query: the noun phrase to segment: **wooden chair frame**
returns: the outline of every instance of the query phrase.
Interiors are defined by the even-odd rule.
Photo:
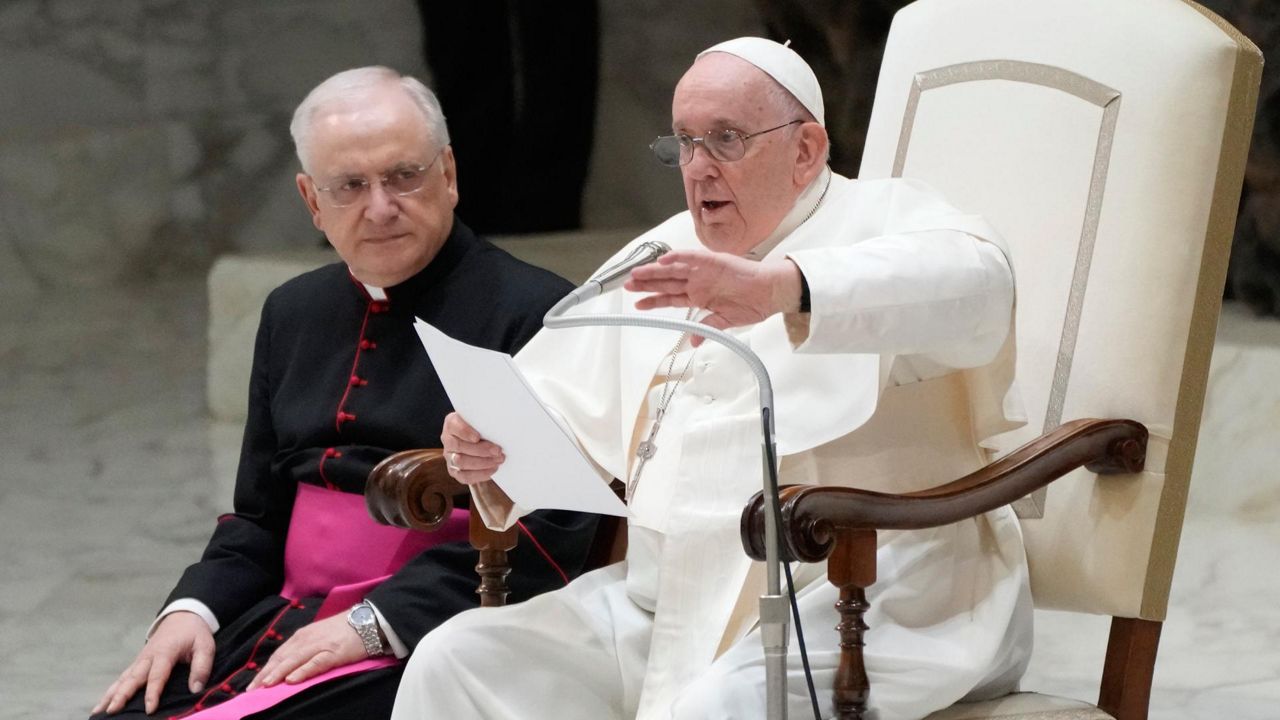
[[[420,449],[399,452],[383,460],[371,471],[365,490],[366,505],[372,518],[382,524],[428,532],[435,530],[449,517],[459,496],[469,497],[469,489],[448,474],[442,449]],[[502,532],[487,528],[474,506],[470,510],[469,529],[470,543],[480,553],[476,569],[480,579],[477,589],[482,607],[504,606],[511,591],[507,578],[512,570],[509,554],[517,545],[519,530],[515,526]],[[624,526],[619,518],[602,515],[584,565],[584,571],[604,566],[621,558],[625,548],[625,536],[619,532]],[[620,484],[615,483],[615,491],[621,490]]]
[[[840,592],[837,605],[841,654],[834,687],[834,704],[840,720],[862,720],[870,690],[863,657],[867,587],[875,583],[878,530],[931,528],[958,522],[1009,504],[1082,466],[1097,475],[1134,474],[1144,468],[1148,432],[1142,424],[1129,420],[1082,419],[1068,422],[983,468],[961,478],[930,489],[904,494],[889,494],[846,487],[786,486],[780,490],[780,539],[783,557],[789,561],[828,562],[828,579]],[[1113,618],[1098,706],[1119,720],[1146,719],[1161,623],[1136,618]],[[764,560],[764,501],[759,492],[742,512],[741,531],[744,548],[753,559]]]

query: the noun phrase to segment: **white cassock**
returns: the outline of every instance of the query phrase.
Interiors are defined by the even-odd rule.
[[[732,352],[711,342],[670,355],[677,334],[648,328],[598,327],[541,332],[516,357],[542,401],[559,413],[605,476],[629,478],[636,446],[649,432],[663,393],[684,370],[632,499],[627,561],[587,574],[562,589],[511,607],[464,612],[431,633],[418,645],[403,676],[394,718],[763,718],[764,674],[755,603],[763,590],[763,566],[746,558],[739,541],[739,513],[761,484],[759,393],[749,368]],[[761,355],[774,386],[781,483],[837,484],[904,493],[956,478],[987,462],[979,442],[1021,423],[1012,388],[1012,276],[995,234],[980,218],[958,213],[920,183],[901,180],[854,181],[824,171],[756,253],[793,259],[811,287],[811,315],[778,316],[731,332]],[[866,654],[874,719],[913,720],[962,699],[998,695],[1014,689],[1030,655],[1032,610],[1021,533],[1011,509],[1007,508],[933,530],[880,532],[877,583],[868,590]],[[793,566],[810,659],[825,717],[833,713],[830,694],[838,658],[834,589],[820,564]],[[679,249],[700,247],[686,211],[634,241],[659,240]],[[793,631],[789,665],[790,718],[811,717]],[[591,300],[580,313],[634,313],[635,295],[619,291]],[[521,513],[480,507],[489,525],[510,526]],[[684,318],[683,308],[652,312]]]

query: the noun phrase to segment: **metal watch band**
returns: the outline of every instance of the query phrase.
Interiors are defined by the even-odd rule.
[[[351,609],[353,614],[357,608],[367,608],[369,620],[365,622],[357,622],[353,619],[352,614],[348,614],[348,622],[357,633],[361,640],[367,657],[376,657],[386,654],[386,649],[378,630],[376,616],[372,610],[372,606],[365,602],[361,602]]]

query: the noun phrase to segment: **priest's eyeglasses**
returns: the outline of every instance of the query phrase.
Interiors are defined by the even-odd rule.
[[[731,162],[739,160],[746,154],[746,141],[758,136],[805,121],[798,119],[787,123],[746,135],[734,129],[722,129],[712,130],[699,137],[682,134],[659,137],[648,146],[662,164],[672,167],[679,167],[687,164],[692,160],[696,145],[701,144],[706,152],[715,160],[723,162]]]
[[[420,191],[425,183],[427,171],[439,158],[443,150],[443,147],[427,165],[401,165],[381,175],[379,181],[385,190],[398,196],[406,196]],[[358,176],[332,178],[327,186],[317,186],[317,191],[329,194],[330,204],[335,207],[345,207],[353,205],[366,198],[371,185],[367,178]]]

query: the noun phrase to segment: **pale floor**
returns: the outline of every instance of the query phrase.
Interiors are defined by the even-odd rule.
[[[204,401],[206,309],[203,277],[107,291],[65,292],[36,299],[0,299],[0,592],[0,718],[79,718],[136,652],[145,628],[183,566],[197,557],[218,513],[229,505],[210,479]],[[1246,515],[1192,511],[1186,527],[1155,680],[1152,717],[1158,720],[1270,720],[1280,718],[1280,524],[1280,491],[1258,487],[1261,503]],[[1088,699],[1096,696],[1096,679],[1107,630],[1105,620],[1045,613],[1038,616],[1037,653],[1026,687]]]

